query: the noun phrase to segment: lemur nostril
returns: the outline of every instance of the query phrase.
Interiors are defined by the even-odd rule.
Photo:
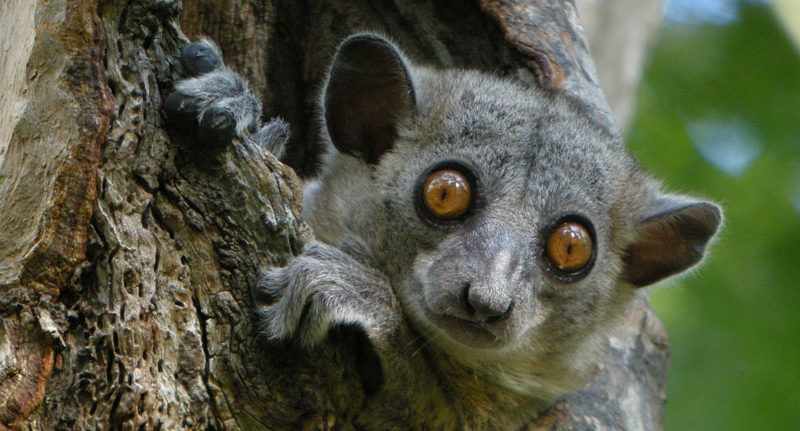
[[[499,315],[501,316],[493,316],[486,319],[486,323],[488,324],[492,324],[496,323],[503,318],[504,315]]]
[[[470,302],[469,297],[469,291],[471,286],[471,282],[465,282],[462,287],[462,297],[465,308],[467,312],[470,316],[474,315],[476,311]]]
[[[515,303],[512,301],[509,305],[507,309],[501,314],[491,316],[486,319],[486,323],[489,324],[494,324],[499,322],[507,318],[511,313],[514,307]]]

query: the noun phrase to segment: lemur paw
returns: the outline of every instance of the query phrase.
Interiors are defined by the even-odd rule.
[[[197,130],[197,135],[211,145],[227,145],[233,137],[252,140],[278,157],[282,155],[289,133],[287,125],[278,119],[265,124],[261,123],[262,108],[258,98],[250,92],[246,81],[239,75],[224,65],[219,49],[209,39],[202,39],[200,43],[188,43],[182,50],[180,60],[185,72],[189,77],[178,82],[173,93],[165,101],[165,111],[172,126],[181,130]]]
[[[367,328],[372,327],[376,317],[373,312],[376,307],[369,307],[366,302],[366,296],[378,297],[378,292],[391,290],[374,287],[381,281],[363,270],[353,259],[334,247],[315,242],[307,246],[303,254],[295,258],[285,268],[274,268],[265,272],[252,288],[251,295],[256,311],[260,316],[260,331],[270,339],[293,338],[306,347],[314,346],[325,340],[331,326],[342,324],[355,324]]]
[[[251,292],[252,297],[259,317],[259,329],[262,334],[273,340],[296,338],[303,346],[312,347],[320,343],[327,335],[330,325],[324,305],[322,293],[315,286],[315,281],[308,271],[302,269],[302,262],[296,262],[304,258],[300,257],[284,268],[276,268],[263,273]]]

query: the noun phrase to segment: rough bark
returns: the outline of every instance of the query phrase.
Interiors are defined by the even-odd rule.
[[[301,183],[291,168],[241,141],[215,151],[194,146],[191,137],[169,137],[160,107],[179,71],[174,58],[186,40],[179,30],[180,3],[167,0],[116,1],[9,0],[0,4],[0,94],[3,98],[0,108],[0,429],[348,429],[364,398],[350,342],[335,333],[327,345],[311,353],[286,344],[268,344],[255,339],[247,291],[261,267],[284,264],[312,235],[299,216]],[[295,137],[287,160],[302,173],[312,173],[317,148],[313,121],[316,92],[338,39],[365,27],[393,35],[418,61],[445,66],[471,67],[508,75],[570,95],[602,126],[616,130],[596,81],[588,50],[571,1],[350,1],[206,1],[186,3],[182,25],[189,34],[205,33],[220,42],[230,64],[245,74],[262,94],[268,116],[281,115],[290,123]],[[598,377],[587,389],[551,407],[530,429],[660,429],[668,346],[660,324],[643,299],[636,302],[615,336]]]

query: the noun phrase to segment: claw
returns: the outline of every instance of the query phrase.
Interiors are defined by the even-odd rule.
[[[207,111],[200,121],[200,129],[202,134],[206,135],[206,139],[211,142],[214,142],[220,145],[228,145],[235,134],[235,123],[230,113],[223,111],[210,110],[210,112]]]
[[[164,103],[164,107],[168,121],[175,127],[184,128],[192,128],[196,127],[196,119],[197,111],[192,108],[191,98],[182,93],[176,91],[169,95]]]
[[[228,127],[232,124],[231,118],[225,113],[218,113],[212,116],[211,124],[212,128],[221,129]]]
[[[288,126],[280,120],[276,120],[262,127],[254,136],[255,141],[260,145],[262,149],[269,151],[276,157],[280,158],[283,154],[286,143],[289,139],[290,133]]]

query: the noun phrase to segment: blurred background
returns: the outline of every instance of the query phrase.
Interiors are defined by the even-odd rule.
[[[648,296],[670,335],[672,354],[664,430],[800,430],[800,54],[800,1],[668,0],[660,5],[661,18],[642,63],[642,80],[634,96],[630,119],[624,124],[630,148],[646,168],[663,180],[669,190],[702,196],[723,204],[726,224],[701,272],[650,289]]]

